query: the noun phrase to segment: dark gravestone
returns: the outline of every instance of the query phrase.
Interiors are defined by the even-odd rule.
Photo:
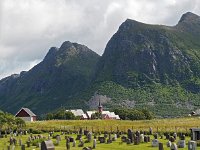
[[[131,140],[128,138],[127,140],[126,138],[126,143],[129,144],[131,144]]]
[[[136,131],[135,135],[136,133],[136,136],[140,137],[140,131]]]
[[[154,135],[154,139],[158,139],[158,134],[156,132]]]
[[[149,143],[150,141],[150,136],[147,136],[147,139]]]
[[[139,145],[140,141],[140,139],[137,135],[134,139],[134,145]]]
[[[30,143],[32,142],[28,141],[27,142],[27,147],[30,147]]]
[[[117,138],[120,138],[121,136],[121,134],[119,133],[117,133]]]
[[[82,135],[80,133],[78,136],[77,134],[76,140],[80,140],[82,137]]]
[[[70,150],[70,138],[66,138],[66,146],[67,150]]]
[[[180,137],[180,140],[185,140],[185,135],[182,134]]]
[[[72,142],[74,141],[74,138],[73,137],[69,137],[69,141]]]
[[[163,143],[159,143],[159,150],[164,150],[163,145]]]
[[[168,139],[172,142],[176,142],[175,141],[174,137],[170,137],[170,139]]]
[[[25,150],[25,145],[21,145],[21,150]]]
[[[7,146],[7,150],[10,150],[10,146]]]
[[[50,140],[46,141],[43,141],[41,144],[41,150],[55,150],[55,147],[52,141]]]
[[[84,135],[87,136],[89,132],[88,130],[84,130]]]
[[[148,137],[146,136],[144,136],[144,142],[147,143],[148,141]]]
[[[84,145],[84,143],[81,139],[80,142],[78,146],[79,147],[83,147]]]
[[[166,134],[166,140],[169,140],[170,136],[170,134]]]
[[[127,135],[128,133],[128,139],[132,140],[131,141],[132,144],[133,142],[133,133],[131,129],[128,129],[127,133],[128,131]]]
[[[80,127],[79,134],[81,134],[82,136],[83,132],[82,127],[81,129]]]
[[[98,139],[100,142],[101,143],[105,143],[106,142],[106,138],[104,137],[98,137]]]
[[[126,142],[127,137],[123,136],[122,135],[121,140],[122,142]]]

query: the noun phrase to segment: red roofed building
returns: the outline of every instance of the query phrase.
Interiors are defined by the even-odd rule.
[[[26,108],[22,108],[16,113],[15,117],[18,117],[24,120],[24,121],[28,121],[33,122],[31,121],[36,121],[36,116],[30,109]]]

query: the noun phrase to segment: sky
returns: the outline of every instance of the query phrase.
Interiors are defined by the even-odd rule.
[[[0,0],[0,79],[15,73],[20,73],[21,71],[28,70],[38,63],[43,60],[50,47],[54,46],[59,47],[65,41],[76,42],[87,46],[100,55],[103,53],[107,43],[112,36],[118,29],[119,27],[127,18],[150,24],[176,25],[181,16],[185,13],[189,11],[200,15],[200,0]]]

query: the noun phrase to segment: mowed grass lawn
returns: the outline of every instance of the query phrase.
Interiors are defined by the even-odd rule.
[[[83,129],[87,129],[91,131],[116,131],[117,129],[123,131],[127,131],[128,128],[132,128],[133,131],[140,130],[144,130],[148,131],[151,126],[153,129],[153,133],[158,131],[162,133],[167,132],[190,132],[189,129],[193,127],[197,127],[200,126],[200,118],[196,117],[194,118],[184,118],[166,119],[146,120],[142,121],[138,121],[106,120],[77,120],[67,121],[69,120],[61,121],[56,120],[52,121],[39,121],[31,123],[27,123],[26,130],[31,128],[36,131],[43,130],[50,131],[57,130],[57,133],[53,134],[61,134],[60,130],[61,131],[74,130],[78,131],[82,127]],[[158,147],[152,147],[151,142],[147,143],[142,143],[139,145],[128,145],[125,143],[121,143],[121,138],[116,139],[118,140],[110,144],[100,144],[98,140],[96,150],[133,150],[131,149],[138,150],[158,150]],[[61,135],[61,141],[59,146],[55,146],[55,150],[65,150],[66,146],[65,135]],[[6,149],[7,145],[9,145],[9,141],[10,135],[7,136],[9,137],[0,139],[0,149]],[[25,135],[16,137],[17,141],[21,138],[23,143],[25,144],[27,140],[29,135]],[[72,147],[72,142],[70,150],[82,150],[82,148],[77,146],[80,141],[76,141],[76,147]],[[159,138],[159,142],[162,142],[164,145],[164,149],[170,149],[165,146],[167,141],[164,136],[164,140]],[[26,150],[38,150],[41,148],[37,148],[33,146],[29,148],[26,147]],[[92,146],[92,142],[90,143],[85,143],[84,147],[85,146]],[[186,138],[186,144],[190,140],[190,136]],[[21,150],[19,146],[15,146],[15,150]],[[42,133],[43,136],[48,137],[48,133]],[[186,148],[180,148],[183,150],[187,150],[187,145]],[[66,135],[71,136],[76,137],[76,135]],[[55,144],[56,140],[52,139]],[[151,140],[154,138],[151,136]],[[176,142],[177,144],[178,140],[177,138]],[[84,141],[87,139],[83,139]],[[39,134],[34,134],[37,135]]]

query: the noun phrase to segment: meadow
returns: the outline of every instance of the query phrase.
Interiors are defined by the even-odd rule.
[[[179,133],[181,132],[186,133],[190,133],[190,128],[194,127],[198,127],[200,124],[200,118],[196,117],[194,118],[185,118],[163,119],[147,120],[137,121],[133,121],[111,120],[67,120],[63,121],[59,120],[45,121],[38,121],[30,123],[27,123],[26,127],[23,127],[27,130],[31,130],[36,133],[32,135],[42,134],[44,137],[48,137],[50,131],[55,131],[54,135],[60,135],[62,140],[59,145],[54,147],[57,150],[66,150],[66,145],[65,134],[61,135],[61,132],[70,131],[77,131],[81,128],[86,129],[90,131],[97,132],[105,132],[103,131],[113,132],[118,130],[126,133],[128,128],[133,129],[133,131],[142,130],[149,131],[149,127],[151,127],[154,133],[158,131],[161,136],[165,133],[171,133],[175,132]],[[98,140],[96,150],[133,150],[131,149],[138,150],[157,150],[159,147],[152,147],[151,142],[147,143],[141,143],[137,145],[130,144],[130,145],[121,142],[121,138],[119,138],[111,144],[100,144]],[[6,150],[8,144],[9,146],[9,141],[10,135],[7,136],[9,137],[0,139],[0,149]],[[21,139],[24,145],[28,139],[29,134],[20,136],[15,137],[17,141]],[[165,140],[165,136],[162,140],[159,135],[158,141],[163,143],[165,149],[170,149],[166,147],[166,142],[169,140]],[[76,147],[72,147],[72,142],[70,150],[82,150],[83,147],[77,147],[79,141],[76,141]],[[36,146],[32,146],[29,148],[26,147],[26,150],[38,150],[41,148],[36,148]],[[94,143],[85,143],[84,147],[91,146]],[[186,144],[191,139],[188,135],[186,138]],[[21,150],[20,146],[16,146],[14,150]],[[66,136],[76,137],[76,134],[70,134]],[[56,139],[51,138],[53,142],[56,143]],[[187,150],[187,145],[186,148],[180,148],[183,150]],[[177,138],[176,143],[179,142]],[[151,136],[151,140],[154,138]],[[87,140],[84,137],[83,140]]]

